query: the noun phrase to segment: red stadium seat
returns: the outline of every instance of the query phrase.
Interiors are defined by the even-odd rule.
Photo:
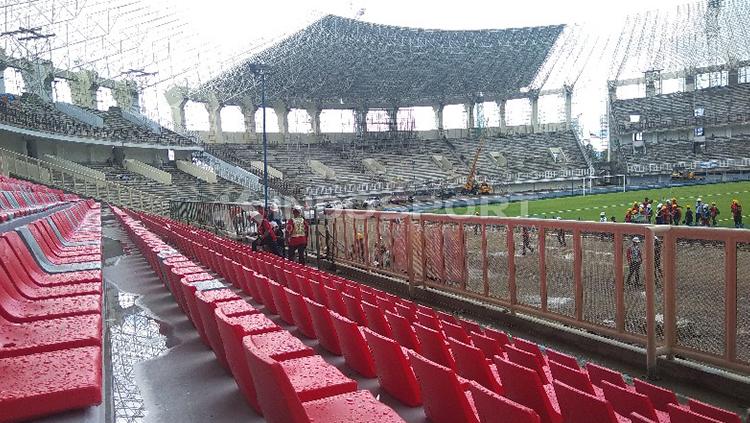
[[[618,418],[607,400],[588,394],[573,388],[556,380],[553,384],[561,409],[563,423],[626,423],[627,419]]]
[[[721,421],[695,412],[685,407],[673,404],[668,405],[668,413],[670,417],[671,423],[722,423]]]
[[[548,347],[545,351],[548,361],[548,363],[555,362],[574,369],[581,369],[577,359],[574,357],[557,351],[549,348]]]
[[[636,392],[646,395],[650,400],[656,410],[667,412],[669,404],[679,404],[678,400],[674,392],[670,390],[656,386],[636,378],[633,381]]]
[[[484,327],[484,334],[488,337],[492,338],[498,341],[498,342],[503,348],[507,345],[512,345],[513,343],[509,337],[505,332],[488,327]]]
[[[543,384],[549,384],[552,378],[548,374],[546,368],[542,366],[537,357],[531,353],[516,348],[514,345],[507,345],[505,348],[508,360],[514,363],[536,371],[540,378]]]
[[[422,349],[422,354],[428,359],[451,369],[456,369],[455,361],[448,348],[445,340],[441,332],[428,328],[416,322],[413,326]]]
[[[326,396],[316,400],[304,400],[295,386],[282,364],[264,356],[248,345],[248,360],[253,376],[256,380],[259,402],[263,410],[265,419],[270,423],[308,423],[314,421],[346,422],[371,421],[372,416],[376,416],[379,423],[404,422],[394,411],[378,401],[368,391],[356,391],[356,382],[351,390]]]
[[[461,385],[457,376],[453,370],[432,361],[414,352],[410,352],[410,361],[422,391],[425,414],[430,421],[437,423],[452,423],[461,422],[470,423],[474,422],[479,423],[478,417],[472,406],[468,396]]]
[[[420,405],[422,402],[420,390],[414,373],[401,347],[393,340],[382,336],[366,327],[364,333],[368,344],[372,352],[375,363],[378,380],[382,389],[395,398],[405,404],[412,407]]]
[[[706,416],[724,423],[741,423],[740,417],[734,413],[727,411],[693,399],[688,399],[688,404],[691,411]]]
[[[269,285],[273,301],[282,320],[288,324],[294,325],[294,318],[291,309],[284,287],[276,282],[271,281]]]
[[[591,395],[598,396],[603,396],[601,389],[593,386],[587,374],[583,371],[571,368],[553,361],[550,361],[550,370],[553,379],[561,382],[571,387],[579,390]]]
[[[391,328],[386,320],[382,310],[375,305],[362,300],[361,304],[365,314],[368,328],[384,336],[391,338],[393,337]]]
[[[452,338],[466,344],[471,344],[472,341],[462,326],[455,324],[449,322],[443,321],[442,326],[443,331],[446,338]]]
[[[327,308],[320,304],[315,302],[308,298],[304,298],[310,316],[314,331],[321,346],[334,355],[341,355],[341,349],[337,335]]]
[[[506,397],[516,402],[532,409],[538,414],[543,423],[560,423],[562,420],[556,398],[555,393],[549,390],[545,389],[537,372],[533,370],[495,356],[494,360],[501,378]]]
[[[367,320],[363,309],[361,303],[359,299],[351,295],[346,293],[342,293],[342,298],[346,307],[346,317],[355,322],[361,326],[367,327]]]
[[[463,378],[474,381],[498,394],[504,394],[499,377],[490,365],[481,350],[473,346],[465,344],[452,338],[448,339],[456,364],[456,371]]]
[[[586,363],[586,369],[588,372],[592,384],[601,388],[603,380],[622,388],[634,390],[631,386],[627,385],[620,373],[603,367],[590,362]]]
[[[626,417],[633,413],[637,413],[650,419],[659,421],[661,423],[669,423],[669,416],[664,412],[657,413],[647,396],[633,391],[616,386],[606,381],[602,381],[602,388],[604,396],[610,403],[617,414],[622,417]]]
[[[472,381],[469,386],[474,404],[481,423],[540,423],[539,417],[535,411],[512,401]]]
[[[497,340],[476,332],[471,332],[471,337],[473,345],[482,350],[485,355],[486,359],[492,359],[496,354],[504,358],[506,357],[505,353],[500,344]]]
[[[339,340],[342,354],[348,366],[363,376],[369,378],[374,378],[377,376],[374,359],[362,332],[356,323],[337,313],[330,311],[331,318]]]
[[[393,339],[402,346],[413,350],[416,352],[421,353],[421,346],[412,326],[410,322],[404,317],[400,315],[397,315],[390,311],[386,311],[385,314],[393,335]]]
[[[294,317],[294,322],[300,332],[305,336],[311,339],[316,339],[316,335],[313,326],[309,312],[301,295],[292,291],[288,288],[284,288],[290,308],[292,316]]]

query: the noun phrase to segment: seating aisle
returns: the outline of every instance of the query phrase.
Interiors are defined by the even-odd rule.
[[[344,421],[403,421],[366,391],[356,391],[357,384],[324,361],[299,339],[281,328],[206,271],[212,270],[285,322],[296,326],[300,334],[317,340],[329,353],[342,356],[349,367],[365,378],[376,378],[383,390],[406,406],[423,406],[424,414],[433,422],[563,422],[567,423],[646,422],[741,422],[736,414],[693,400],[681,405],[674,393],[635,378],[633,386],[626,383],[621,374],[589,362],[582,365],[572,357],[506,334],[345,279],[266,254],[251,252],[248,247],[168,219],[114,209],[115,212],[185,314],[190,318],[204,343],[213,350],[219,363],[231,372],[247,402],[269,422]]]
[[[0,221],[7,222],[0,229],[0,334],[0,422],[24,420],[100,404],[102,400],[102,315],[101,226],[99,204],[31,183],[0,177]],[[8,223],[18,223],[9,228]]]

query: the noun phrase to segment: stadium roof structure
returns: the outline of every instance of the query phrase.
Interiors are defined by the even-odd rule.
[[[265,71],[267,103],[282,102],[289,107],[307,107],[312,104],[327,108],[414,106],[459,103],[483,99],[487,101],[528,97],[525,89],[531,84],[563,29],[563,25],[524,28],[458,31],[421,29],[374,24],[332,15],[328,15],[251,57],[190,92],[189,97],[196,101],[207,101],[212,97],[224,105],[240,105],[243,98],[259,99],[260,81],[254,77],[257,63]]]

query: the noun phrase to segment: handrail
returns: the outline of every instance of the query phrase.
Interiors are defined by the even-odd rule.
[[[0,158],[5,164],[6,171],[19,177],[56,188],[69,191],[85,197],[89,197],[112,204],[162,215],[169,215],[169,202],[161,197],[110,181],[100,180],[61,165],[48,162],[5,149],[0,148]]]
[[[750,371],[750,348],[741,335],[749,330],[745,306],[738,306],[738,299],[748,290],[741,283],[747,278],[737,261],[746,256],[746,247],[750,242],[750,231],[732,229],[514,218],[325,209],[327,257],[331,260],[403,280],[413,290],[424,287],[503,307],[514,313],[524,314],[646,348],[648,373],[656,370],[658,356],[673,357],[677,355],[744,374]],[[685,259],[693,256],[712,257],[703,263]]]

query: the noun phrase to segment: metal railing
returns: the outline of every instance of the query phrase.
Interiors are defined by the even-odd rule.
[[[0,159],[4,163],[5,169],[11,175],[56,188],[72,192],[81,196],[92,198],[122,207],[146,211],[154,214],[169,215],[169,202],[161,197],[146,193],[111,181],[101,180],[65,167],[4,149],[0,148]]]
[[[656,370],[657,357],[678,355],[722,368],[747,373],[750,369],[750,289],[750,231],[743,230],[449,215],[419,214],[328,209],[325,213],[325,254],[332,260],[404,280],[412,288],[423,286],[504,307],[511,311],[544,319],[646,348],[648,372]]]

